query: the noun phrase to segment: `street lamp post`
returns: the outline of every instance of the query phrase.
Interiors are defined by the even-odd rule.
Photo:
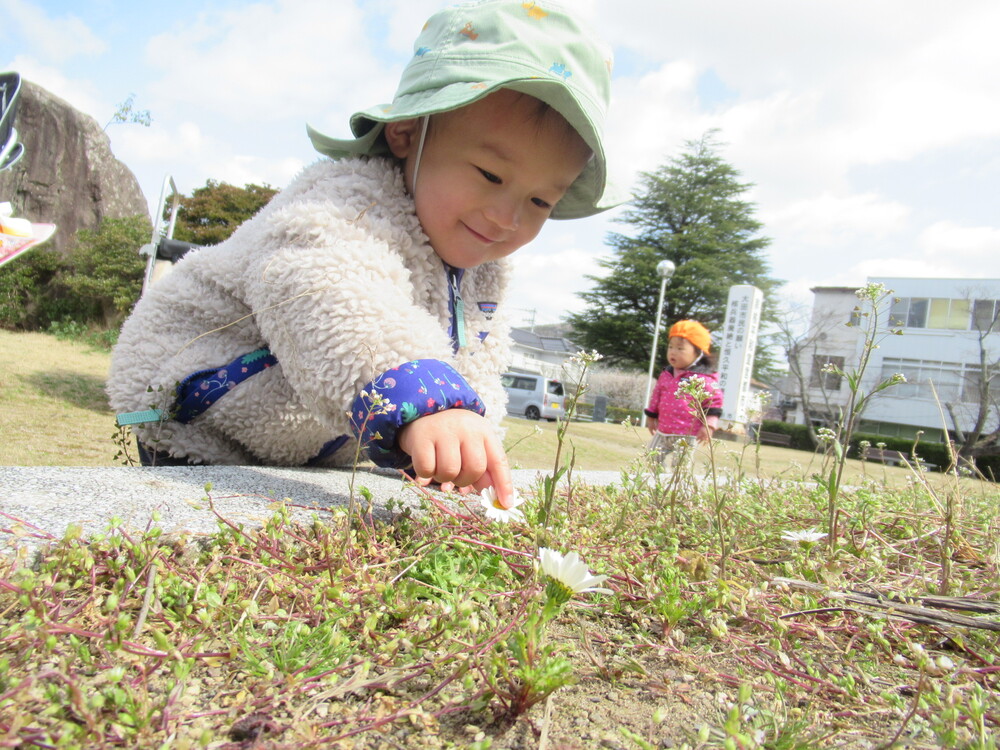
[[[650,360],[647,386],[643,408],[648,406],[652,386],[656,351],[662,316],[662,311],[666,285],[674,274],[676,266],[671,260],[664,260],[657,264],[656,269],[661,278],[661,282]]]

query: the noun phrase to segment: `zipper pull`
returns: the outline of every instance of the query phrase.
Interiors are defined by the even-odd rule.
[[[464,302],[459,291],[458,278],[457,274],[453,270],[451,276],[455,318],[455,331],[459,348],[466,347],[467,343],[465,332],[464,307]]]

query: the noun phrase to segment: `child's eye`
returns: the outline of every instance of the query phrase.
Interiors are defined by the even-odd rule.
[[[501,184],[502,180],[496,175],[484,169],[480,168],[478,169],[484,177],[490,182],[497,184]]]
[[[552,205],[546,201],[540,198],[533,198],[532,201],[537,207],[547,210],[552,209]]]

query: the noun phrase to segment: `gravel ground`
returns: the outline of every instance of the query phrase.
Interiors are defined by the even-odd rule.
[[[317,508],[345,506],[349,503],[351,475],[350,471],[234,466],[144,468],[116,467],[0,467],[0,538],[0,553],[10,553],[19,546],[36,544],[52,535],[60,538],[71,524],[79,524],[86,536],[106,531],[112,518],[119,518],[123,530],[142,530],[153,524],[154,511],[160,514],[156,523],[164,532],[214,533],[218,521],[209,506],[206,485],[211,484],[211,496],[215,510],[229,521],[259,527],[271,515],[270,504],[288,498],[296,520],[308,521]],[[361,470],[355,477],[355,488],[367,488],[372,494],[375,515],[386,519],[390,514],[385,505],[391,500],[417,506],[417,490],[403,482],[397,473],[380,470]],[[619,481],[618,471],[574,472],[574,482],[603,486]],[[512,475],[516,486],[528,490],[540,481],[543,471],[517,469]]]

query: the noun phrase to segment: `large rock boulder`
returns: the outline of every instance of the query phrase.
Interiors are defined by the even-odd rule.
[[[23,80],[15,124],[19,140],[24,144],[25,154],[18,164],[8,171],[0,172],[0,201],[11,201],[16,215],[33,221],[57,224],[58,230],[50,242],[58,251],[65,252],[70,246],[76,231],[83,228],[96,229],[104,217],[121,218],[139,214],[148,215],[147,202],[133,173],[112,154],[108,136],[94,118],[81,112],[43,88]]]

